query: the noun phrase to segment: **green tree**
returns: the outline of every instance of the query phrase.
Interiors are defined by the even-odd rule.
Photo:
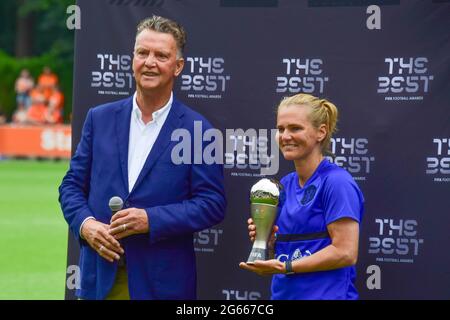
[[[59,75],[60,84],[65,96],[65,118],[67,119],[71,112],[72,98],[74,31],[67,29],[66,20],[68,16],[66,12],[68,5],[76,4],[74,0],[5,0],[0,2],[0,104],[9,117],[15,108],[15,100],[14,83],[22,68],[28,68],[35,79],[41,72],[43,67],[47,65]]]

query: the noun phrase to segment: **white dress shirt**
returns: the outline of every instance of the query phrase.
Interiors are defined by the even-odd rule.
[[[138,106],[135,93],[133,97],[133,107],[130,122],[128,157],[128,172],[129,192],[131,192],[133,188],[149,154],[170,111],[173,99],[173,92],[171,95],[166,105],[152,113],[152,120],[146,124],[142,121],[142,113]]]
[[[163,107],[152,113],[152,120],[146,124],[142,121],[142,113],[138,106],[136,96],[136,91],[132,98],[133,104],[130,122],[128,158],[128,172],[129,192],[131,192],[150,152],[166,120],[172,105],[173,99],[173,93],[172,91],[168,102]],[[85,219],[82,223],[79,230],[80,235],[82,239],[81,231],[85,222],[90,219],[96,219],[92,216]]]

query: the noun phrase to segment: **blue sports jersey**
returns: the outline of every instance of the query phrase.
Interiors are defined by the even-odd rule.
[[[347,217],[355,220],[360,223],[363,215],[364,205],[364,198],[359,188],[349,173],[338,166],[324,159],[303,187],[300,187],[297,173],[293,172],[284,177],[281,182],[285,189],[285,201],[281,205],[281,210],[276,223],[279,227],[275,248],[276,258],[283,262],[287,259],[296,260],[306,256],[311,255],[329,245],[331,241],[327,231],[327,225],[341,218]],[[277,274],[273,276],[272,285],[272,299],[282,299],[286,300],[297,299],[358,299],[358,294],[354,283],[356,274],[355,266],[332,270],[291,275]]]

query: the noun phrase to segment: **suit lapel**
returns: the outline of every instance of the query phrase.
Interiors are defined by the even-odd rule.
[[[182,114],[180,103],[174,98],[172,104],[171,108],[165,122],[162,127],[154,144],[150,152],[134,186],[132,192],[136,189],[155,164],[159,158],[164,152],[171,143],[171,136],[174,129],[180,128],[181,122],[180,118]]]
[[[119,152],[120,161],[120,165],[122,173],[122,176],[127,193],[129,189],[128,180],[128,157],[129,139],[130,123],[132,107],[132,102],[133,96],[119,106],[116,111],[116,130],[117,144]]]

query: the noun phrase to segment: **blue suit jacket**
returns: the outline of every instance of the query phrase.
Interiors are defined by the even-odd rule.
[[[131,207],[144,208],[148,214],[150,230],[148,234],[133,235],[121,240],[126,256],[130,297],[134,299],[196,299],[196,275],[195,254],[193,246],[193,233],[212,226],[222,221],[224,217],[226,203],[223,184],[223,166],[218,164],[187,164],[175,165],[171,160],[172,149],[178,142],[171,141],[172,130],[179,128],[186,128],[194,138],[194,121],[201,121],[203,130],[211,128],[210,123],[203,117],[175,99],[167,118],[148,157],[132,191],[128,192],[128,149],[130,120],[132,108],[132,97],[90,109],[87,115],[78,147],[70,163],[70,167],[59,188],[59,198],[64,216],[75,236],[80,242],[81,289],[77,290],[77,296],[87,299],[105,299],[114,283],[117,269],[117,262],[111,263],[98,255],[79,235],[80,226],[86,217],[93,216],[99,221],[109,224],[111,213],[108,203],[111,196],[120,196],[124,201],[124,208]]]

